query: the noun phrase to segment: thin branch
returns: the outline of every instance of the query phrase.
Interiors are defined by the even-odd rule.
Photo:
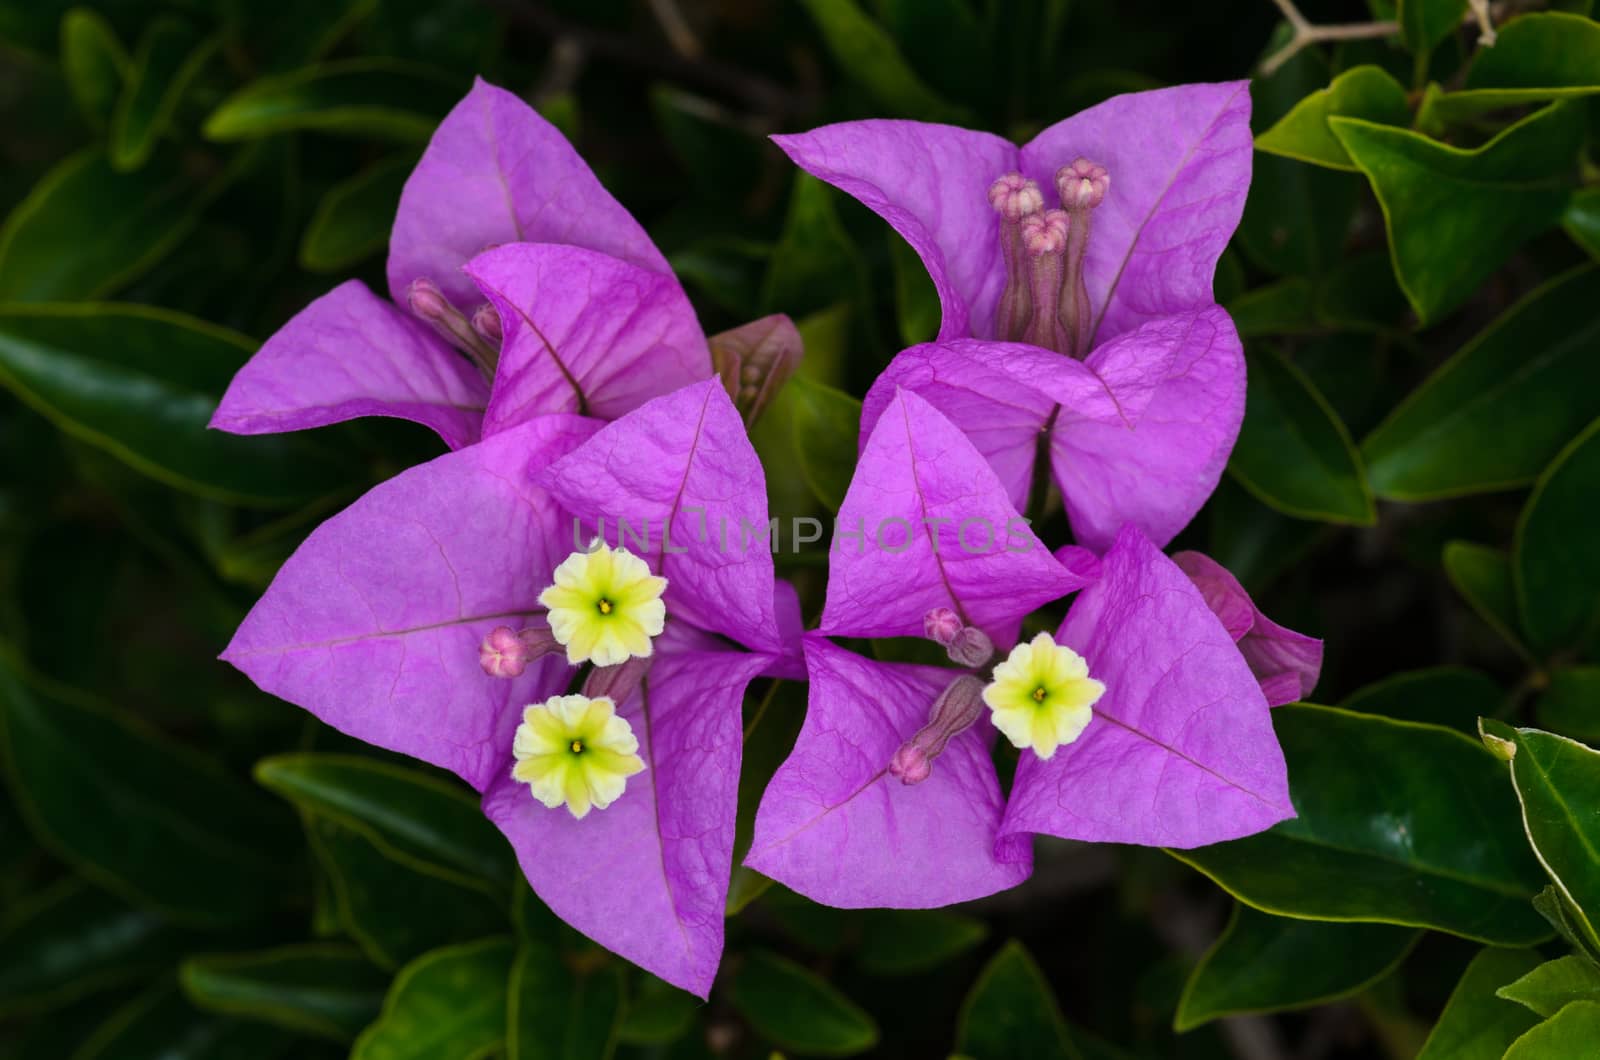
[[[1291,0],[1273,0],[1292,30],[1292,37],[1283,47],[1263,61],[1261,69],[1262,76],[1269,76],[1300,51],[1310,45],[1329,42],[1381,38],[1400,33],[1398,22],[1390,21],[1320,25],[1313,25],[1305,18]]]

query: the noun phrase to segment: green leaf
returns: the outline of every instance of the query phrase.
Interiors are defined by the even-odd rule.
[[[1446,145],[1411,131],[1345,117],[1329,118],[1335,136],[1371,183],[1384,214],[1396,277],[1423,324],[1432,323],[1459,305],[1527,239],[1558,222],[1570,194],[1571,171],[1584,134],[1582,108],[1557,104],[1517,122],[1477,149],[1466,150]]]
[[[1526,973],[1539,963],[1538,953],[1524,949],[1489,948],[1480,952],[1467,967],[1416,1060],[1500,1060],[1510,1043],[1537,1021],[1521,1006],[1494,996],[1500,987]]]
[[[113,168],[126,172],[140,168],[150,157],[190,83],[212,55],[218,42],[216,38],[197,45],[196,34],[186,21],[167,16],[153,21],[143,34],[112,120],[109,141],[109,156]]]
[[[434,950],[407,965],[394,980],[378,1020],[356,1041],[350,1060],[433,1060],[440,1057],[479,1060],[499,1050],[507,1039],[507,983],[512,970],[515,949],[509,938],[497,937]]]
[[[1296,705],[1274,709],[1273,722],[1284,750],[1297,817],[1253,837],[1171,854],[1205,873],[1240,900],[1269,913],[1321,920],[1378,922],[1435,929],[1490,943],[1530,945],[1551,933],[1528,903],[1543,881],[1518,825],[1515,808],[1493,794],[1498,763],[1470,738],[1451,730],[1320,706]]]
[[[9,659],[0,654],[0,725],[8,782],[35,836],[54,853],[108,890],[187,922],[224,923],[262,915],[279,899],[293,838],[276,809],[249,787],[220,772],[209,759],[170,743],[128,714],[94,704],[67,688],[30,682]]]
[[[1380,497],[1406,501],[1434,500],[1478,492],[1513,488],[1531,483],[1570,439],[1600,414],[1600,359],[1591,355],[1600,338],[1600,268],[1591,266],[1572,271],[1534,291],[1473,339],[1414,391],[1362,444],[1370,480]]]
[[[947,102],[924,83],[902,55],[894,41],[881,26],[866,15],[854,0],[801,0],[817,25],[828,49],[845,75],[860,86],[885,111],[884,116],[956,123],[970,120],[970,114],[963,108]]]
[[[1495,46],[1478,48],[1468,69],[1462,92],[1430,92],[1418,120],[1425,128],[1466,121],[1491,110],[1600,93],[1600,24],[1587,17],[1559,12],[1526,13],[1507,22],[1499,29]]]
[[[988,936],[988,928],[983,921],[955,913],[936,910],[885,910],[873,911],[865,921],[861,944],[854,958],[863,970],[880,975],[902,975],[927,970],[949,961],[977,945]]]
[[[1398,0],[1398,17],[1403,41],[1410,51],[1425,55],[1458,28],[1467,9],[1467,0]]]
[[[1442,560],[1447,576],[1457,591],[1489,626],[1520,653],[1531,659],[1517,632],[1519,626],[1510,557],[1504,551],[1469,542],[1451,541],[1444,546]]]
[[[244,953],[192,957],[182,964],[180,976],[183,989],[193,1003],[204,1009],[269,1023],[348,1043],[378,1016],[390,977],[374,966],[354,947],[337,943],[308,943]]]
[[[366,58],[320,64],[282,75],[259,80],[224,100],[205,122],[204,134],[215,141],[247,140],[294,131],[313,130],[404,142],[424,142],[463,92],[457,79],[421,65],[394,60]]]
[[[897,324],[902,343],[907,346],[931,341],[938,332],[942,315],[936,288],[916,252],[892,229],[886,235],[893,270]]]
[[[1255,147],[1259,150],[1335,169],[1353,170],[1357,168],[1329,127],[1328,119],[1334,116],[1358,118],[1378,124],[1406,127],[1410,122],[1410,111],[1404,87],[1382,68],[1372,65],[1361,65],[1339,74],[1328,86],[1305,97],[1286,115],[1255,139]]]
[[[1594,547],[1593,504],[1600,491],[1600,420],[1596,420],[1561,452],[1538,480],[1518,523],[1512,554],[1513,577],[1522,625],[1534,650],[1547,652],[1575,646],[1594,634],[1600,615],[1600,554]]]
[[[1249,359],[1249,390],[1243,426],[1229,462],[1230,473],[1265,504],[1292,516],[1346,524],[1369,525],[1375,521],[1376,513],[1360,458],[1343,424],[1312,383],[1300,370],[1274,350],[1256,351]]]
[[[72,8],[63,18],[61,26],[61,66],[69,87],[80,109],[97,129],[108,122],[130,68],[130,59],[112,27],[101,14],[87,8]]]
[[[976,1058],[1028,1057],[1032,1060],[1082,1060],[1083,1055],[1072,1039],[1048,983],[1040,969],[1019,941],[1008,941],[982,971],[963,1002],[958,1022],[957,1051]]]
[[[1237,904],[1223,933],[1201,959],[1185,985],[1173,1026],[1180,1033],[1223,1016],[1310,1007],[1354,994],[1392,971],[1412,949],[1421,933],[1410,929],[1376,924],[1344,924],[1276,917],[1259,912],[1246,905]]]
[[[7,910],[5,929],[0,935],[0,1013],[54,1007],[120,983],[133,981],[170,965],[191,939],[156,914],[133,907],[71,877]]]
[[[637,1045],[656,1045],[670,1043],[686,1033],[705,1004],[701,1000],[652,976],[645,976],[639,991],[630,999],[618,1031],[619,1041]]]
[[[1479,715],[1492,715],[1503,703],[1506,695],[1495,682],[1480,672],[1456,666],[1443,666],[1393,675],[1356,691],[1340,705],[1343,709],[1408,721],[1443,726],[1473,736]]]
[[[1520,1003],[1542,1017],[1550,1018],[1568,1004],[1575,1001],[1600,1001],[1600,969],[1583,957],[1571,955],[1542,963],[1521,978],[1497,990],[1498,997]]]
[[[732,202],[749,193],[750,189],[761,182],[766,144],[748,128],[735,125],[721,105],[677,88],[656,84],[649,89],[648,101],[657,127],[702,197]]]
[[[339,489],[349,481],[349,465],[300,438],[237,438],[205,427],[228,380],[253,350],[246,338],[183,314],[135,305],[62,304],[0,307],[0,382],[66,432],[108,452],[142,472],[168,484],[217,499],[244,504],[287,505]]]
[[[118,173],[100,151],[88,151],[70,157],[52,169],[12,211],[0,232],[0,302],[99,298],[122,287],[142,275],[190,234],[202,209],[232,176],[231,170],[206,184],[181,167],[176,159],[163,157],[135,173]]]
[[[343,272],[380,252],[387,246],[401,191],[415,163],[408,155],[385,160],[330,189],[321,199],[300,243],[299,260],[302,267],[313,272]]]
[[[305,813],[304,820],[307,838],[331,885],[340,922],[374,962],[390,969],[432,948],[452,941],[504,930],[508,917],[503,903],[479,880],[415,857],[384,840],[377,831],[341,814]]]
[[[1549,674],[1549,683],[1535,707],[1540,727],[1548,728],[1590,743],[1600,742],[1600,666],[1557,667]]]
[[[1600,948],[1588,937],[1581,924],[1581,917],[1573,905],[1555,885],[1551,884],[1533,898],[1534,907],[1568,945],[1595,965],[1600,967]]]
[[[1530,728],[1516,728],[1487,718],[1479,723],[1485,743],[1502,758],[1507,758],[1529,844],[1563,899],[1579,933],[1591,948],[1600,948],[1600,822],[1593,810],[1600,797],[1600,752],[1566,737]]]
[[[1575,1002],[1567,1006],[1550,1019],[1534,1027],[1515,1041],[1504,1053],[1503,1060],[1565,1060],[1589,1054],[1600,1039],[1600,1002],[1586,1000]]]
[[[783,311],[795,317],[837,302],[862,298],[866,283],[860,255],[839,220],[834,204],[837,192],[819,180],[803,172],[796,175],[781,238],[772,253],[763,288],[762,303],[770,311]]]
[[[812,1055],[850,1056],[873,1047],[878,1042],[878,1030],[871,1017],[825,981],[796,963],[764,950],[754,950],[746,955],[745,962],[734,977],[730,993],[731,1002],[757,1032],[781,1048]]]
[[[114,1011],[72,1055],[71,1060],[265,1060],[285,1056],[292,1041],[288,1035],[276,1029],[199,1011],[189,1005],[174,985],[165,979],[139,997]]]
[[[610,961],[596,968],[591,965],[571,967],[554,945],[532,940],[522,943],[509,976],[506,1060],[608,1060],[614,1053],[623,998],[623,969]]]
[[[791,429],[801,473],[817,498],[830,510],[838,511],[854,472],[862,404],[859,399],[827,385],[797,375],[786,386],[792,393]]]
[[[344,816],[372,829],[387,844],[413,857],[504,888],[521,878],[511,847],[482,813],[478,801],[456,783],[419,770],[359,756],[324,753],[293,753],[266,758],[255,766],[257,780],[308,813]]]
[[[1569,236],[1593,258],[1600,259],[1600,186],[1582,189],[1574,194],[1562,219],[1562,226]]]

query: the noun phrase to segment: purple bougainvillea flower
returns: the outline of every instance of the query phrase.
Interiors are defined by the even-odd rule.
[[[776,140],[799,166],[859,199],[886,219],[920,255],[937,289],[944,315],[935,342],[907,350],[883,374],[865,400],[863,439],[899,388],[916,390],[965,430],[999,473],[1014,506],[1025,508],[1040,453],[1049,460],[1079,543],[1103,551],[1125,522],[1139,526],[1156,544],[1165,544],[1191,518],[1216,484],[1243,418],[1244,368],[1237,332],[1211,293],[1215,265],[1241,215],[1250,177],[1252,148],[1247,82],[1185,86],[1120,96],[1053,125],[1021,148],[988,133],[907,121],[851,121]],[[1059,199],[1060,209],[1047,209],[1047,191]]]
[[[794,669],[797,649],[783,640],[800,625],[792,593],[775,590],[763,473],[742,421],[719,379],[711,378],[646,402],[607,426],[570,414],[542,415],[402,473],[319,527],[285,564],[223,655],[261,686],[352,736],[453,771],[482,793],[484,811],[509,838],[535,890],[554,912],[597,941],[672,983],[705,996],[719,962],[732,853],[744,686],[759,673]],[[649,592],[641,607],[666,624],[646,656],[590,672],[583,697],[566,696],[575,672],[548,634],[539,600],[561,566],[583,555],[587,533],[602,526],[606,540],[633,551],[610,572]],[[522,765],[562,723],[613,765],[565,807],[542,804],[562,801],[560,770]],[[517,654],[536,641],[546,649],[521,659]],[[761,528],[763,533],[734,538],[740,526]]]
[[[900,390],[878,419],[845,500],[830,566],[830,591],[822,627],[805,638],[811,688],[807,717],[791,756],[777,771],[761,802],[747,865],[822,903],[840,906],[930,907],[979,897],[1018,883],[1030,870],[1033,832],[1081,840],[1192,847],[1252,834],[1292,815],[1284,761],[1257,676],[1200,589],[1134,525],[1125,525],[1102,557],[1074,546],[1051,558],[1021,522],[999,478],[964,434],[924,400]],[[857,656],[822,637],[909,635],[912,608],[928,606],[923,631],[957,656],[962,626],[1007,633],[984,650],[1013,643],[1022,615],[1073,590],[1079,591],[1058,631],[1020,644],[992,669],[967,657],[968,670],[885,663]],[[901,517],[915,507],[930,521],[913,534],[855,541],[847,513]],[[996,551],[931,520],[956,514],[1016,528]],[[997,726],[1024,749],[1009,798],[1002,795],[989,752]]]
[[[391,303],[354,279],[343,283],[288,321],[237,374],[213,418],[212,427],[245,434],[298,430],[370,415],[394,416],[426,424],[454,450],[543,414],[569,412],[612,420],[650,399],[714,374],[708,341],[681,286],[644,230],[606,190],[558,130],[517,97],[480,80],[440,125],[402,193],[391,239],[388,271]],[[793,360],[800,340],[786,317],[766,321]]]

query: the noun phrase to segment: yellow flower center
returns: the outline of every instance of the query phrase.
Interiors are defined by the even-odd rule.
[[[1050,759],[1059,747],[1074,742],[1093,718],[1092,708],[1106,690],[1103,683],[1090,677],[1087,662],[1071,648],[1055,643],[1049,633],[1040,633],[1030,642],[1017,645],[993,670],[992,681],[983,689],[983,700],[991,708],[993,724],[1019,749],[1031,749],[1042,759]]]
[[[661,598],[668,580],[651,574],[645,561],[622,548],[613,549],[601,541],[590,551],[573,553],[554,570],[554,583],[538,596],[539,603],[547,608],[551,631],[557,642],[566,648],[569,664],[592,662],[598,666],[616,665],[632,657],[649,657],[652,652],[651,639],[663,632],[666,607]]]
[[[613,701],[606,697],[592,698],[576,694],[553,697],[540,704],[527,705],[513,741],[513,780],[528,784],[534,797],[550,809],[565,805],[575,818],[584,818],[592,808],[604,809],[624,793],[627,779],[646,768],[638,753],[638,742],[627,720],[617,715]]]

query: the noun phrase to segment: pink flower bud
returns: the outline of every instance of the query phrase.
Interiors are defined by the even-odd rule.
[[[907,742],[895,751],[888,766],[888,772],[908,785],[919,784],[931,775],[932,762],[929,756],[913,742]]]
[[[708,342],[714,367],[748,427],[752,426],[796,369],[803,355],[803,343],[798,330],[786,315],[774,314],[709,337]]]
[[[1063,208],[1070,211],[1093,209],[1102,203],[1109,189],[1110,180],[1108,171],[1105,167],[1080,157],[1070,164],[1059,169],[1056,174],[1056,185]]]
[[[928,611],[924,617],[924,631],[926,638],[948,647],[962,629],[964,624],[956,612],[949,608],[939,607]]]
[[[980,717],[984,709],[982,697],[983,683],[976,677],[964,674],[957,677],[940,694],[931,707],[928,723],[894,752],[887,767],[888,772],[908,785],[920,783],[931,775],[932,763],[943,751],[950,740],[970,726]]]
[[[501,346],[503,339],[502,323],[499,314],[492,305],[484,304],[475,311],[471,319],[471,324],[474,332],[486,341],[497,348]]]
[[[418,278],[411,283],[407,291],[407,299],[409,307],[414,314],[421,319],[432,324],[443,324],[454,316],[459,315],[438,286],[431,280],[424,278]]]
[[[1022,219],[1021,232],[1023,246],[1028,255],[1037,258],[1049,254],[1060,254],[1066,249],[1069,226],[1069,216],[1064,210],[1051,210],[1041,213],[1032,214]]]
[[[993,207],[1004,219],[1014,222],[1043,209],[1043,196],[1036,182],[1026,178],[1022,174],[1013,172],[1000,177],[993,182],[988,191],[988,198]]]
[[[962,666],[973,667],[981,666],[994,656],[994,646],[990,638],[978,628],[968,626],[960,629],[954,638],[946,644],[948,656],[954,662]]]
[[[545,655],[561,650],[548,626],[541,624],[515,632],[508,626],[495,627],[482,641],[479,651],[479,662],[487,675],[498,678],[513,678],[521,675],[529,663]]]

